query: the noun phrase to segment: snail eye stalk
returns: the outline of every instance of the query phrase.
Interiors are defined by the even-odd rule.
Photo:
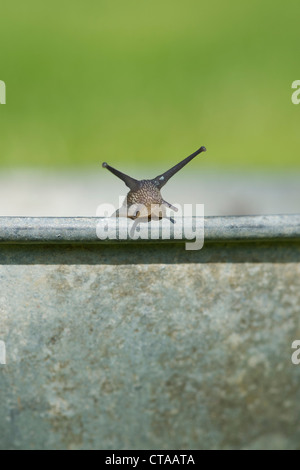
[[[206,149],[203,145],[202,147],[192,154],[186,158],[164,173],[158,176],[151,181],[160,189],[167,183],[169,179],[173,176],[192,160],[194,158],[201,153],[206,151]]]
[[[124,182],[128,188],[129,187],[131,191],[137,191],[140,187],[140,182],[137,180],[127,175],[112,167],[105,162],[103,162],[102,165],[103,168],[106,168],[112,173]]]

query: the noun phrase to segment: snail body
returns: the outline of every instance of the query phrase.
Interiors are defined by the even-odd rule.
[[[177,208],[163,199],[160,190],[168,181],[173,176],[195,157],[199,154],[206,151],[206,147],[202,147],[192,154],[164,173],[151,180],[137,180],[117,170],[105,162],[101,165],[123,181],[130,190],[127,195],[122,206],[116,212],[113,216],[120,217],[127,217],[133,219],[141,218],[149,220],[154,219],[160,219],[166,216],[166,207],[167,207],[177,212]]]

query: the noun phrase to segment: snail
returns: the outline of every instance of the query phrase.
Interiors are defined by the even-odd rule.
[[[206,149],[203,145],[202,147],[167,171],[151,180],[137,180],[127,175],[112,167],[105,162],[103,162],[102,167],[107,169],[112,173],[123,181],[130,190],[127,195],[122,206],[112,215],[115,217],[127,217],[133,220],[142,218],[142,219],[150,221],[152,218],[158,220],[166,216],[166,206],[176,212],[178,209],[163,199],[160,190],[168,181],[173,176],[194,158],[199,154],[206,151]]]

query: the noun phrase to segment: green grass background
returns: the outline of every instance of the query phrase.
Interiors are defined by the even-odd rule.
[[[190,0],[94,0],[78,1],[2,0],[0,7],[0,79],[7,83],[7,105],[0,105],[0,166],[55,166],[59,167],[92,166],[104,160],[125,170],[127,165],[150,166],[161,162],[169,166],[204,144],[208,150],[202,165],[220,168],[258,168],[262,170],[300,169],[300,106],[291,104],[292,82],[300,78],[300,1],[254,0],[250,2],[213,0],[208,1]]]

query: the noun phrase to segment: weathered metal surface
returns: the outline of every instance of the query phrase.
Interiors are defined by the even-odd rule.
[[[97,225],[102,218],[86,218],[82,217],[70,218],[56,218],[0,217],[0,243],[81,243],[116,243],[115,239],[99,240],[97,234]],[[300,214],[292,215],[249,216],[227,217],[205,217],[205,242],[247,240],[278,240],[289,239],[300,240]],[[170,240],[161,238],[161,227],[176,226],[164,219],[159,222],[154,222],[153,238],[157,243],[157,238],[161,242],[177,241],[171,233]],[[115,230],[115,223],[119,224],[117,231],[117,239],[119,238],[118,232],[129,224],[133,226],[134,222],[126,218],[114,219],[107,218],[108,230]],[[199,224],[200,218],[194,217],[177,218],[175,223],[194,228]],[[136,241],[129,238],[123,241],[136,243]],[[154,242],[149,237],[147,241]],[[188,240],[183,236],[182,241]]]
[[[210,241],[199,251],[185,251],[183,243],[125,244],[91,243],[93,219],[87,219],[79,223],[68,244],[26,243],[32,235],[41,242],[46,230],[45,223],[35,220],[27,234],[14,228],[13,221],[2,220],[0,256],[0,339],[6,344],[6,365],[0,365],[0,447],[14,449],[133,449],[300,448],[300,367],[291,363],[291,343],[300,337],[300,263],[299,216],[277,219],[277,236],[270,218],[257,220],[258,224],[240,224],[247,218],[206,220],[206,234],[210,234]],[[50,219],[51,237],[45,240],[53,242],[58,232]],[[244,243],[234,242],[233,232]],[[14,227],[21,227],[21,221],[17,219]],[[65,225],[63,237],[70,235]],[[69,226],[77,226],[77,218]]]

